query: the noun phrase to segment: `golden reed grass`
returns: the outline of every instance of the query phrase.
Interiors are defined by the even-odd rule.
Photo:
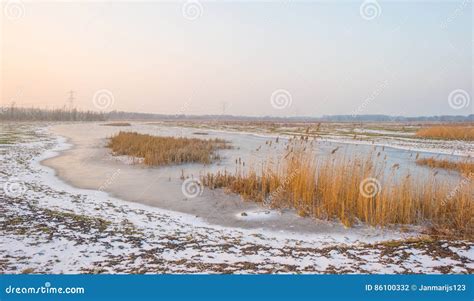
[[[229,192],[240,194],[245,200],[252,200],[274,208],[293,208],[302,216],[310,216],[320,219],[330,220],[337,219],[348,227],[360,222],[375,226],[383,226],[399,224],[428,225],[431,230],[444,235],[458,235],[462,237],[473,237],[473,223],[474,203],[472,196],[472,173],[466,181],[454,188],[441,181],[437,181],[435,175],[425,181],[415,179],[409,175],[395,175],[397,167],[389,167],[389,173],[383,173],[384,163],[380,164],[372,155],[365,158],[348,158],[343,156],[331,155],[319,161],[312,151],[293,150],[287,157],[275,164],[269,161],[258,170],[250,170],[245,172],[239,166],[234,173],[220,172],[203,176],[202,183],[212,189],[224,188]]]
[[[216,152],[219,149],[230,148],[229,144],[224,140],[220,139],[214,139],[206,140],[194,138],[186,138],[164,137],[155,136],[133,132],[125,132],[121,131],[116,135],[110,138],[108,145],[112,150],[115,155],[124,155],[143,158],[143,163],[147,165],[161,165],[191,163],[200,163],[209,164],[215,159],[219,158]]]
[[[463,124],[461,125],[443,125],[431,126],[426,128],[422,128],[416,132],[416,136],[422,138],[444,139],[453,140],[457,140],[474,141],[474,124]]]
[[[423,165],[427,166],[431,168],[440,168],[458,171],[459,172],[465,175],[469,175],[470,173],[474,173],[474,164],[473,162],[465,161],[461,161],[457,162],[451,161],[444,159],[427,158],[423,158],[421,159],[417,159],[416,162],[419,165]]]

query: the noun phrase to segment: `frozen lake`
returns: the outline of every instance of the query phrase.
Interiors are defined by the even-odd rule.
[[[209,172],[224,171],[234,172],[237,159],[246,163],[246,168],[254,168],[258,170],[261,162],[271,159],[276,162],[284,156],[287,138],[281,136],[276,144],[276,138],[252,133],[244,133],[165,126],[157,124],[135,124],[126,127],[104,126],[98,123],[84,123],[82,124],[64,124],[52,126],[49,130],[65,139],[74,146],[62,152],[59,156],[43,161],[44,165],[54,168],[60,178],[76,187],[104,191],[118,198],[166,209],[194,215],[214,224],[232,227],[253,228],[262,227],[280,231],[324,232],[343,231],[342,226],[302,218],[291,212],[275,212],[250,202],[243,202],[238,195],[227,194],[221,190],[211,190],[204,188],[202,194],[192,198],[186,198],[182,191],[182,175],[196,179]],[[233,149],[220,151],[221,160],[210,165],[190,164],[176,166],[150,167],[128,162],[122,158],[112,156],[109,149],[105,147],[107,139],[120,131],[134,131],[159,136],[192,137],[204,139],[219,138],[232,142]],[[414,160],[419,152],[394,148],[370,145],[332,142],[315,140],[312,144],[317,157],[323,159],[331,154],[337,147],[336,156],[356,156],[363,157],[380,152],[379,161],[385,160],[385,172],[392,173],[396,176],[403,176],[408,172],[418,178],[426,177],[434,171],[429,168],[417,166]],[[458,183],[461,177],[458,173],[438,169],[437,180]],[[458,160],[455,156],[427,153],[419,153],[420,157],[438,156]],[[393,165],[400,165],[398,169],[392,169]]]
[[[423,227],[371,227],[359,224],[347,229],[337,220],[326,221],[300,217],[291,211],[270,210],[221,191],[205,189],[197,198],[186,198],[181,190],[180,169],[202,171],[203,167],[199,165],[171,168],[148,168],[137,165],[128,165],[112,157],[104,147],[105,137],[121,129],[88,124],[10,123],[0,125],[0,182],[4,191],[0,194],[2,217],[2,230],[0,254],[5,259],[1,272],[10,273],[285,273],[457,273],[468,273],[472,266],[472,242],[459,240],[429,240],[422,233]],[[266,142],[263,138],[239,134],[221,134],[233,141],[249,141],[256,146]],[[158,133],[173,133],[174,129],[139,125],[130,129]],[[233,158],[228,156],[219,165],[203,168],[210,171],[232,165]],[[59,133],[74,143],[74,147],[59,137]],[[56,166],[54,170],[39,163]],[[192,134],[190,130],[183,130],[183,135]],[[455,179],[455,174],[445,177]],[[246,147],[252,153],[253,147]]]

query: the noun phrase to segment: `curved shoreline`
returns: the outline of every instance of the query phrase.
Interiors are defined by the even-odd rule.
[[[472,269],[472,242],[459,240],[439,240],[413,233],[386,229],[369,228],[365,233],[360,227],[337,231],[306,233],[259,228],[245,229],[237,227],[227,227],[211,224],[198,217],[112,197],[107,192],[73,187],[58,177],[54,169],[41,165],[42,161],[60,154],[73,146],[63,137],[56,137],[41,124],[19,129],[20,134],[26,131],[31,132],[21,140],[5,148],[0,163],[4,171],[2,180],[13,181],[24,188],[22,197],[1,196],[5,222],[2,248],[0,254],[5,259],[2,268],[5,273],[74,273],[312,273],[389,273],[469,273]]]
[[[130,203],[138,204],[175,214],[187,216],[202,221],[203,225],[235,229],[240,231],[249,230],[247,231],[257,230],[267,232],[272,235],[282,235],[286,237],[295,235],[299,239],[312,237],[318,240],[325,237],[325,239],[348,242],[363,241],[377,239],[384,240],[402,238],[396,230],[378,229],[362,225],[347,230],[341,223],[315,220],[315,219],[298,217],[293,211],[279,212],[262,208],[254,203],[244,202],[237,196],[226,194],[222,191],[210,191],[206,189],[203,195],[191,200],[183,200],[181,189],[181,180],[172,182],[176,187],[170,195],[174,195],[179,199],[175,199],[171,202],[156,200],[153,194],[137,195],[137,191],[131,194],[119,189],[129,178],[125,176],[130,172],[135,174],[142,173],[149,174],[155,172],[161,173],[159,168],[151,170],[134,166],[128,166],[120,162],[105,165],[108,170],[109,174],[119,165],[121,173],[109,185],[101,186],[100,182],[93,185],[76,182],[77,178],[71,179],[61,174],[61,166],[64,162],[57,162],[68,155],[74,157],[74,150],[80,149],[81,145],[75,144],[74,138],[54,133],[54,129],[49,128],[49,133],[63,137],[63,142],[59,141],[58,147],[51,156],[42,158],[39,163],[53,172],[55,177],[64,183],[77,189],[85,189],[96,193],[103,193],[117,199]],[[94,161],[85,163],[87,168],[98,163]],[[248,218],[244,218],[239,214],[246,211]],[[415,233],[408,234],[405,236],[413,236]],[[167,178],[164,185],[169,184]],[[154,188],[159,187],[155,182]],[[102,163],[98,162],[102,169]]]

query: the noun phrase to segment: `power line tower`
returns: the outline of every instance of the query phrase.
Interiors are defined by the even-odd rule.
[[[74,109],[74,102],[75,98],[74,95],[75,91],[71,90],[67,93],[69,93],[68,104],[68,106],[70,110]]]

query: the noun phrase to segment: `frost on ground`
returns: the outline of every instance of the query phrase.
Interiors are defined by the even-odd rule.
[[[43,126],[25,125],[15,127],[14,143],[0,145],[0,179],[1,183],[0,202],[0,272],[5,273],[474,273],[474,245],[472,241],[443,241],[422,237],[393,241],[377,241],[310,236],[305,237],[285,236],[280,233],[226,228],[210,225],[190,216],[115,199],[100,191],[76,189],[65,184],[55,177],[52,171],[39,165],[39,160],[54,154],[50,149],[57,149],[64,143],[60,138],[52,137]],[[9,134],[2,128],[2,136]]]
[[[277,138],[285,138],[298,137],[302,135],[307,135],[310,137],[317,137],[319,141],[349,144],[370,145],[420,152],[468,157],[474,157],[474,142],[470,141],[434,139],[429,139],[416,137],[415,132],[411,131],[407,132],[400,129],[400,125],[392,124],[386,124],[387,128],[392,130],[386,130],[355,127],[353,123],[327,123],[328,128],[320,132],[316,132],[307,133],[308,126],[290,127],[281,126],[277,127],[267,127],[247,125],[211,125],[201,124],[178,123],[179,126],[184,126],[191,127],[202,130],[246,133],[262,137]],[[383,122],[378,125],[383,127]]]

